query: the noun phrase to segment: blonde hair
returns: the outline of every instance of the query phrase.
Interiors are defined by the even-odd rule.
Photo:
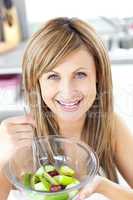
[[[49,113],[51,113],[50,109],[47,107],[42,98],[40,89],[39,80],[42,74],[53,69],[57,65],[59,61],[72,52],[82,46],[86,47],[93,57],[95,61],[96,69],[97,85],[97,95],[95,100],[92,106],[88,111],[82,133],[81,138],[95,150],[99,158],[100,164],[106,175],[110,180],[117,182],[117,178],[113,155],[112,140],[113,107],[112,86],[112,82],[110,66],[110,62],[108,56],[107,51],[103,44],[103,43],[93,28],[87,23],[79,19],[75,18],[67,18],[59,17],[61,18],[56,18],[49,21],[38,31],[33,35],[29,42],[24,55],[23,60],[23,81],[27,99],[32,113],[36,121],[38,135],[53,134],[59,133],[59,129],[53,118]]]

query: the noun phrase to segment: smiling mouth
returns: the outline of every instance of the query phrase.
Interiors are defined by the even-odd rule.
[[[73,102],[71,101],[72,102],[67,102],[56,100],[59,105],[66,111],[74,111],[78,109],[80,103],[83,99],[84,98],[81,99]]]

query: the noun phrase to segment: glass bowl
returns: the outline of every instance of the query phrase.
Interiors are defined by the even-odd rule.
[[[49,164],[48,155],[47,153],[48,143],[50,144],[54,157],[54,161],[59,166],[66,165],[72,168],[76,173],[76,177],[80,182],[80,183],[69,188],[56,192],[49,192],[37,191],[33,189],[28,189],[24,187],[23,182],[23,177],[25,173],[30,172],[35,172],[36,168],[33,148],[33,141],[28,143],[26,142],[24,146],[18,148],[10,160],[6,164],[4,168],[5,174],[9,180],[15,187],[17,189],[21,192],[25,199],[40,200],[69,200],[74,198],[82,188],[91,182],[97,173],[99,168],[99,164],[97,156],[93,150],[87,145],[83,142],[75,139],[76,138],[67,138],[59,136],[52,135],[47,137],[39,137],[38,140],[43,148],[43,156],[41,157],[41,161],[44,164]]]

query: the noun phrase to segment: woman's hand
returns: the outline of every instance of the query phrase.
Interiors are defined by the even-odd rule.
[[[32,139],[33,133],[33,127],[35,126],[35,122],[34,121],[30,115],[26,115],[28,116],[21,116],[9,118],[5,120],[3,120],[0,126],[0,167],[3,167],[4,163],[11,157],[16,150],[16,149],[21,147],[24,145],[28,145],[28,142],[32,140],[25,140],[28,139]]]
[[[82,200],[90,196],[94,193],[99,193],[103,195],[109,199],[112,200],[133,200],[133,190],[129,188],[124,187],[109,180],[107,178],[101,177],[97,175],[92,182],[93,183],[88,184],[85,188],[81,190],[77,198],[77,200]]]
[[[102,185],[104,181],[104,178],[98,175],[96,176],[95,177],[92,182],[85,186],[85,188],[81,190],[79,194],[78,195],[77,200],[82,200],[90,196],[94,193],[96,193],[100,192],[100,188]]]

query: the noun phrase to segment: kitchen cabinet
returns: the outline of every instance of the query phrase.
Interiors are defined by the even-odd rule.
[[[22,58],[26,44],[26,42],[23,42],[19,45],[14,50],[4,53],[5,54],[0,54],[0,77],[3,75],[7,75],[14,76],[15,74],[21,76],[22,70],[21,66],[22,60]],[[2,93],[0,90],[0,95],[2,95],[3,97],[3,102],[0,106],[0,121],[5,118],[8,117],[23,114],[24,112],[24,104],[22,96],[22,91],[20,91],[20,94],[16,101],[9,103],[9,101],[6,105],[6,100]],[[22,85],[20,85],[20,90],[22,90]]]

